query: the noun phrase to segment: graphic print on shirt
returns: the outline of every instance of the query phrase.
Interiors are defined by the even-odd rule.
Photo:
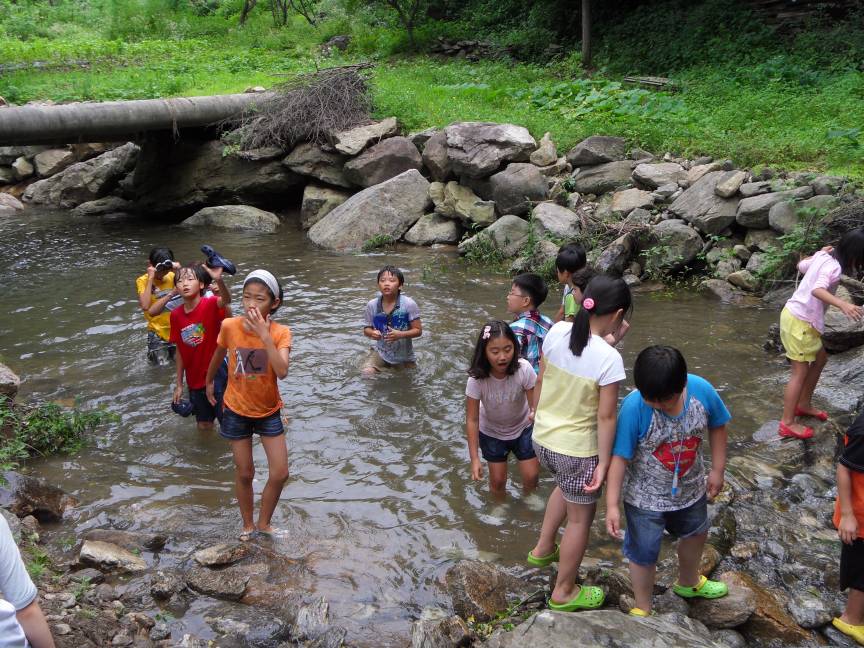
[[[663,443],[654,450],[653,455],[668,471],[673,472],[677,461],[679,477],[686,475],[695,462],[698,455],[701,438],[696,436],[692,436],[682,441],[678,440],[667,441]]]
[[[205,329],[203,323],[198,322],[196,323],[192,323],[182,328],[180,332],[181,339],[187,346],[196,347],[204,342],[205,334]]]
[[[260,348],[237,348],[235,351],[235,357],[236,363],[234,373],[235,377],[244,376],[253,376],[266,374],[269,366],[266,349]]]

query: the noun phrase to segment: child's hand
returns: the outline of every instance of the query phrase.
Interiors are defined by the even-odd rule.
[[[584,492],[589,493],[594,492],[600,489],[605,480],[607,469],[608,471],[608,464],[601,464],[596,467],[588,484],[584,488]]]
[[[851,545],[857,537],[858,533],[858,524],[857,519],[854,514],[852,515],[841,515],[840,523],[838,527],[838,535],[843,543]]]
[[[172,401],[175,404],[180,402],[183,393],[183,389],[182,384],[179,384],[174,387]]]
[[[382,335],[381,331],[377,329],[372,329],[369,334],[369,337],[375,340],[381,340],[383,336]]]
[[[202,264],[204,268],[209,274],[213,281],[218,281],[222,278],[224,270],[222,267],[212,268],[205,264]]]
[[[482,480],[483,476],[483,470],[482,463],[479,459],[471,459],[471,476],[473,481],[477,481]]]
[[[384,337],[385,341],[394,342],[399,339],[403,337],[405,332],[399,330],[389,329],[387,333]]]
[[[533,408],[529,408],[528,418],[529,422],[533,423],[535,419],[535,411]]]
[[[251,307],[246,314],[246,322],[248,330],[254,333],[264,341],[269,335],[270,327],[270,322],[262,316],[256,307]]]
[[[148,265],[146,271],[148,278],[153,279],[155,276],[156,271],[155,267],[148,263]]]
[[[210,404],[215,407],[217,404],[217,400],[215,396],[215,386],[214,382],[207,382],[206,384],[205,391],[207,399]]]
[[[708,500],[711,501],[721,492],[724,485],[724,472],[722,471],[712,469],[709,473],[707,480],[706,491]]]
[[[834,246],[830,245],[828,245],[821,248],[821,251],[828,253],[829,253],[833,252]]]
[[[623,531],[621,530],[620,523],[621,519],[620,508],[616,505],[607,508],[606,515],[606,528],[609,535],[619,540],[623,539]]]
[[[842,305],[839,306],[840,310],[849,318],[856,321],[860,321],[864,315],[864,310],[862,307],[846,302],[842,302]]]

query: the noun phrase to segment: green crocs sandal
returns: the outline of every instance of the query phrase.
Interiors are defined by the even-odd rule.
[[[704,576],[700,576],[700,580],[698,585],[694,587],[687,587],[676,584],[673,587],[674,593],[684,598],[698,598],[713,599],[720,598],[727,595],[728,591],[728,587],[726,583],[710,580]]]
[[[546,556],[536,558],[530,550],[526,560],[531,565],[537,567],[545,567],[554,562],[558,562],[560,554],[560,546],[556,543],[554,551]]]
[[[556,611],[571,612],[579,610],[587,610],[599,608],[603,605],[605,598],[603,591],[600,587],[594,586],[581,586],[579,592],[576,597],[565,603],[555,603],[550,599],[548,603],[549,608]]]

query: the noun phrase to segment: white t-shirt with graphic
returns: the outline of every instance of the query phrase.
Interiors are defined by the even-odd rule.
[[[480,401],[479,426],[483,434],[502,440],[516,439],[529,424],[529,406],[525,391],[534,387],[536,382],[536,375],[530,363],[523,358],[519,358],[517,372],[502,379],[491,376],[484,379],[469,377],[466,387],[466,396]]]

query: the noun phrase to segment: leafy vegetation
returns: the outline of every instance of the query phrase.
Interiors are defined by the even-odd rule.
[[[389,247],[395,244],[395,240],[392,236],[385,234],[380,234],[372,237],[364,242],[361,248],[363,252],[370,252],[382,248]]]
[[[777,280],[792,274],[798,261],[805,256],[809,256],[822,247],[826,239],[826,230],[821,222],[827,211],[809,208],[802,208],[798,210],[799,222],[793,231],[778,238],[780,245],[763,252],[763,262],[757,274],[757,278],[763,283]]]

